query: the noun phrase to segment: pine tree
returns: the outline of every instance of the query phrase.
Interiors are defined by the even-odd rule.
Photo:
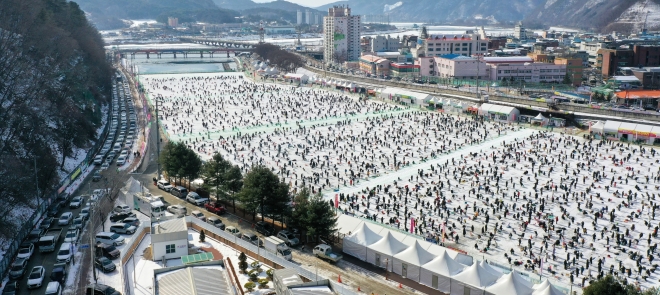
[[[306,226],[307,234],[316,237],[317,241],[319,237],[328,237],[332,235],[337,231],[336,224],[338,218],[335,216],[333,208],[330,206],[329,202],[324,200],[320,192],[310,198],[307,210]]]
[[[199,240],[201,242],[205,242],[205,231],[203,230],[202,229],[200,233]]]
[[[264,215],[270,212],[282,213],[274,210],[275,209],[280,210],[289,203],[288,192],[288,186],[279,180],[278,176],[273,173],[269,168],[260,165],[254,167],[245,175],[243,186],[239,193],[239,197],[246,211],[251,211],[255,221],[257,210],[261,213],[261,220],[264,221]]]
[[[248,268],[247,257],[244,252],[240,252],[242,253],[238,256],[239,261],[238,266],[242,273],[245,273],[245,270]]]
[[[286,227],[299,228],[303,230],[307,228],[307,216],[309,205],[310,192],[307,187],[303,187],[293,198],[293,206],[291,214],[291,218],[288,223]]]

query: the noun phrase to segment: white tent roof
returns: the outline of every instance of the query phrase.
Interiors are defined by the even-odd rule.
[[[125,195],[137,193],[142,192],[142,186],[140,182],[131,176],[124,187],[121,190]]]
[[[505,275],[498,281],[494,284],[484,289],[488,292],[497,295],[531,295],[533,291],[531,283],[523,278],[518,274],[514,270],[510,273]]]
[[[337,223],[337,227],[338,233],[349,235],[349,231],[351,235],[360,224],[364,222],[359,219],[345,214],[341,214],[338,218]]]
[[[618,133],[619,126],[621,125],[621,122],[608,120],[605,124],[603,130],[604,132],[611,133]]]
[[[632,123],[624,122],[619,126],[619,129],[625,129],[623,130],[634,131],[636,128],[637,124],[636,123]]]
[[[375,230],[370,228],[366,222],[362,222],[355,230],[351,235],[344,238],[344,239],[360,245],[368,246],[377,242],[382,239],[382,236],[377,233],[384,228],[375,228]]]
[[[641,124],[637,124],[637,125],[635,128],[635,132],[638,133],[648,133],[652,131],[653,127],[653,126]]]
[[[368,248],[386,255],[394,255],[399,253],[405,250],[408,246],[394,237],[392,236],[391,232],[388,231],[386,235],[379,241],[375,243],[368,247]]]
[[[533,293],[533,295],[567,295],[561,291],[554,286],[548,283],[548,285],[543,288],[536,289]]]
[[[422,268],[438,274],[443,275],[449,277],[453,276],[461,272],[465,267],[454,260],[449,255],[446,250],[444,253],[438,256],[434,259],[426,264],[422,265]]]
[[[591,126],[591,130],[594,132],[603,132],[605,124],[601,121],[598,121],[597,123]]]
[[[534,120],[542,120],[540,121],[546,120],[546,116],[545,118],[540,112],[535,118],[534,116]]]
[[[479,263],[481,267],[495,275],[499,278],[503,276],[503,273],[495,269],[489,264],[485,261],[482,261]]]
[[[474,263],[473,265],[467,268],[462,272],[454,276],[453,279],[461,282],[467,284],[477,287],[482,288],[490,285],[497,281],[498,277],[486,270],[477,263]]]
[[[656,126],[655,125],[652,129],[651,133],[656,135],[656,136],[660,135],[660,127]]]
[[[421,266],[434,259],[436,257],[427,251],[416,241],[413,245],[401,252],[393,256],[396,258],[406,262],[407,263],[417,266]]]
[[[544,289],[549,285],[550,285],[549,281],[546,279],[544,279],[541,283],[537,284],[535,284],[532,288],[535,290],[540,290]]]
[[[486,113],[487,112],[492,108],[496,106],[496,105],[485,103],[483,104],[479,107],[482,111],[482,112]]]

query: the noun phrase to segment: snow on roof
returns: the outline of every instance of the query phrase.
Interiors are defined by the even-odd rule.
[[[511,56],[507,57],[485,57],[481,58],[487,63],[517,63],[530,62],[534,62],[534,61],[531,57],[523,56]]]
[[[621,82],[639,82],[639,80],[637,77],[633,76],[613,76],[612,75],[611,80],[613,80]]]
[[[367,247],[377,252],[383,253],[385,255],[392,255],[392,256],[401,252],[408,248],[408,245],[407,245],[393,237],[391,232],[388,231],[386,235],[379,241]]]
[[[530,282],[525,279],[519,274],[514,271],[510,273],[505,275],[498,281],[494,284],[490,286],[485,288],[488,293],[496,295],[531,295],[533,291],[531,282]]]
[[[336,294],[327,286],[309,286],[305,287],[292,287],[289,289],[291,293],[295,295],[320,294]]]
[[[381,91],[384,94],[388,94],[404,96],[413,97],[417,99],[421,99],[424,101],[429,100],[433,96],[429,94],[405,90],[400,88],[391,87],[387,87]]]
[[[422,268],[428,270],[437,274],[443,275],[448,277],[453,276],[463,271],[465,267],[452,259],[447,251],[443,251],[445,252],[439,255],[434,259],[427,263],[421,266]]]
[[[454,279],[464,283],[475,287],[482,288],[490,285],[497,281],[498,277],[482,267],[478,263],[474,263],[473,265],[467,268],[462,272],[453,277]]]
[[[363,221],[355,217],[350,216],[345,214],[341,214],[338,218],[337,223],[337,227],[338,233],[344,234],[347,235],[350,233],[352,234],[358,227]]]
[[[619,126],[621,125],[621,122],[608,120],[605,124],[603,130],[604,132],[611,133],[618,133]]]
[[[533,292],[533,295],[565,295],[563,292],[558,289],[553,285],[548,283],[545,287],[536,289],[537,290]],[[547,282],[547,281],[548,280],[544,281]]]
[[[417,266],[421,266],[433,260],[435,256],[427,251],[415,240],[414,244],[398,254],[394,255],[394,258],[396,258],[406,262],[407,263]]]
[[[373,230],[366,222],[362,222],[355,230],[351,235],[344,238],[345,239],[360,245],[368,246],[382,239],[382,236],[377,233],[381,232],[384,228],[377,228],[374,226]]]

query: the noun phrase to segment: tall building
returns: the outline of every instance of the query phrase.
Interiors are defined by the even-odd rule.
[[[324,17],[323,25],[324,37],[324,60],[326,63],[350,61],[358,61],[360,54],[360,42],[361,20],[359,15],[351,15],[351,9],[347,6],[334,6],[328,9],[328,16]]]
[[[168,26],[174,28],[178,26],[178,18],[172,17],[168,17]]]
[[[312,12],[310,10],[306,10],[305,13],[305,23],[308,24],[312,24]]]
[[[466,34],[455,35],[451,34],[444,35],[426,34],[424,30],[420,35],[421,40],[417,40],[421,43],[421,49],[423,49],[425,56],[428,57],[440,56],[450,54],[457,54],[465,56],[482,55],[488,53],[488,39],[482,39],[480,35],[470,31],[466,31]],[[423,38],[425,36],[428,38]]]
[[[523,25],[521,20],[519,23],[515,25],[514,32],[514,37],[520,40],[525,40],[527,39],[526,30]]]
[[[297,24],[300,25],[303,23],[303,12],[301,10],[297,10]]]

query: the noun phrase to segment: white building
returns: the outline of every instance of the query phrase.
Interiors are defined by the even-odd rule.
[[[420,66],[421,76],[436,76],[444,78],[469,79],[489,79],[489,67],[483,61],[473,57],[469,57],[457,54],[449,54],[436,57],[420,57],[417,62]]]
[[[457,54],[466,56],[483,55],[488,52],[488,40],[481,37],[481,35],[473,33],[472,31],[467,31],[466,34],[429,35],[428,38],[424,39],[422,46],[425,56],[429,57],[438,56],[449,54]]]
[[[153,256],[153,260],[172,259],[176,259],[188,255],[188,230],[186,222],[184,218],[179,218],[155,224],[151,229],[151,245]]]
[[[542,82],[562,82],[566,74],[566,65],[546,63],[538,63],[526,62],[524,63],[496,63],[494,64],[488,63],[490,70],[490,80],[497,81],[521,81],[537,83]]]
[[[525,40],[527,39],[527,35],[526,30],[523,25],[522,22],[522,21],[515,25],[514,32],[514,37],[520,40]]]
[[[301,25],[303,22],[303,12],[301,10],[297,10],[297,25]]]
[[[369,40],[370,50],[372,52],[397,52],[401,47],[401,41],[398,37],[394,38],[389,35],[385,36],[379,35],[368,39]]]
[[[306,10],[305,13],[305,23],[308,24],[312,24],[312,12],[310,10]]]
[[[324,60],[326,63],[350,61],[357,61],[360,56],[360,41],[361,21],[359,15],[351,15],[351,10],[346,6],[335,6],[328,9],[328,16],[324,17],[323,32],[324,30]]]

